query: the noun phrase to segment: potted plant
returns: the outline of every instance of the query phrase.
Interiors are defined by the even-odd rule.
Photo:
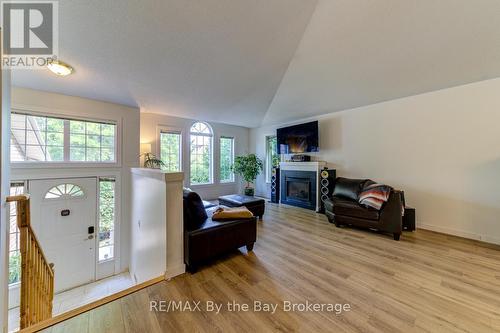
[[[147,168],[156,169],[160,169],[165,166],[164,162],[156,157],[154,154],[150,153],[144,153],[139,156],[144,156],[144,167]]]
[[[258,158],[255,154],[247,154],[249,155],[237,156],[235,159],[232,169],[236,174],[241,176],[247,183],[247,185],[245,188],[245,195],[252,196],[254,195],[254,189],[251,185],[262,171],[263,169],[263,164],[262,160]]]

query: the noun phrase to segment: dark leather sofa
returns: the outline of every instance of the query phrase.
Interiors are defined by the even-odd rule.
[[[184,232],[184,259],[188,271],[194,273],[201,264],[223,253],[245,246],[248,251],[252,251],[254,243],[256,240],[257,221],[256,217],[226,221],[213,221],[211,217],[214,211],[219,207],[217,206],[206,208],[200,197],[196,192],[188,191],[184,191],[183,196]]]
[[[338,228],[342,225],[349,225],[366,228],[375,229],[383,232],[392,233],[395,240],[399,240],[402,232],[402,192],[395,190],[391,190],[388,201],[382,207],[380,211],[372,208],[368,208],[358,203],[358,196],[365,186],[376,183],[369,179],[350,179],[340,177],[336,179],[332,197],[325,201],[325,212],[330,222],[335,224]]]

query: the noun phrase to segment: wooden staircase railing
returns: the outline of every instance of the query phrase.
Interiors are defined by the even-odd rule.
[[[21,269],[20,310],[20,328],[22,329],[52,317],[52,309],[54,290],[54,273],[53,264],[49,264],[37,239],[30,225],[30,200],[28,195],[20,195],[7,197],[7,202],[17,202],[17,224],[19,229],[20,235]]]

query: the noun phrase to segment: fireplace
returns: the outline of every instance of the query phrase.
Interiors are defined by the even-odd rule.
[[[285,170],[282,171],[280,180],[281,186],[281,203],[316,210],[316,196],[317,185],[316,172],[308,171],[301,171]]]

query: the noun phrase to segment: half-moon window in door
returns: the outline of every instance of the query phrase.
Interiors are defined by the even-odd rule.
[[[66,197],[71,198],[75,198],[82,197],[85,195],[81,187],[77,185],[68,183],[64,184],[63,184],[55,186],[50,189],[49,189],[45,195],[45,199],[56,199]]]

